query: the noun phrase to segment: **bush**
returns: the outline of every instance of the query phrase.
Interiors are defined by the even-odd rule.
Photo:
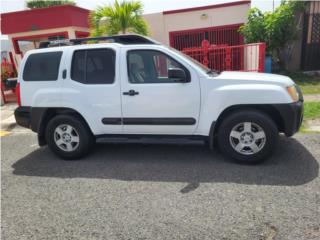
[[[246,43],[265,42],[267,46],[267,54],[271,56],[281,62],[280,52],[290,41],[294,40],[297,34],[298,30],[296,22],[296,14],[304,10],[304,2],[300,1],[287,1],[283,0],[278,8],[273,12],[268,12],[262,13],[258,8],[254,8],[250,9],[248,16],[248,21],[245,25],[241,26],[239,31],[244,35]]]
[[[27,3],[27,7],[31,9],[41,8],[53,6],[64,5],[76,5],[74,1],[72,0],[28,0]]]

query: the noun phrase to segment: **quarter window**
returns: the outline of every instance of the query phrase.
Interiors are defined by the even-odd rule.
[[[177,81],[168,77],[168,70],[171,68],[179,68],[183,69],[186,73],[187,77],[190,78],[190,75],[187,69],[182,65],[167,55],[159,51],[151,50],[133,50],[128,52],[127,58],[128,66],[128,72],[129,82],[134,83],[173,83]]]
[[[61,50],[60,52],[55,52],[39,53],[31,54],[28,58],[24,67],[23,73],[23,77],[24,81],[53,81],[57,80],[59,71],[59,67],[62,54]]]
[[[95,49],[91,50],[78,50],[74,52],[72,63],[71,74],[71,78],[76,81],[87,84],[113,84],[115,77],[115,52],[110,49]]]

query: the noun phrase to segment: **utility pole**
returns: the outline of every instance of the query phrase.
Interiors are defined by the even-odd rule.
[[[273,0],[273,13],[274,11],[274,6],[275,2],[274,1],[276,0]]]

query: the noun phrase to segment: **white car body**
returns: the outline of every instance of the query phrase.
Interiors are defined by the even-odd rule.
[[[20,105],[15,112],[16,121],[20,125],[37,132],[40,146],[48,144],[53,151],[64,158],[77,158],[89,151],[83,145],[79,146],[80,139],[90,146],[90,142],[109,139],[113,137],[122,138],[144,139],[152,137],[166,141],[166,137],[177,137],[181,139],[203,139],[212,147],[215,138],[219,143],[225,153],[236,159],[254,161],[267,157],[275,146],[278,133],[283,132],[287,136],[293,135],[300,127],[303,115],[303,98],[300,90],[289,77],[271,74],[226,71],[218,74],[211,71],[189,57],[173,49],[158,44],[140,36],[119,35],[114,37],[119,42],[109,43],[74,45],[39,49],[28,51],[21,62],[18,78],[20,86]],[[140,43],[134,44],[125,41],[139,38]]]
[[[201,135],[208,136],[212,122],[216,121],[221,113],[230,106],[245,104],[270,104],[289,103],[293,102],[285,88],[295,84],[290,78],[281,75],[243,72],[223,72],[217,76],[211,76],[202,71],[191,61],[164,46],[154,45],[122,45],[115,43],[102,44],[62,47],[58,47],[30,51],[26,54],[21,64],[18,78],[21,86],[21,102],[22,106],[45,107],[57,107],[70,108],[81,114],[86,120],[94,135],[109,134],[162,134]],[[126,52],[133,49],[153,49],[168,54],[181,63],[190,71],[192,81],[187,83],[135,84],[129,83],[126,65]],[[116,79],[114,83],[109,85],[86,85],[70,80],[71,59],[74,51],[81,49],[94,49],[110,48],[116,51]],[[58,81],[34,82],[25,82],[22,77],[24,65],[30,54],[51,51],[63,51],[59,72]],[[111,117],[132,118],[136,117],[149,118],[165,117],[169,118],[190,117],[196,119],[196,125],[162,125],[158,126],[152,125],[104,125],[100,120],[105,117]],[[127,96],[120,94],[132,88],[141,94],[134,97]],[[62,73],[63,69],[67,69],[67,78],[62,80]]]

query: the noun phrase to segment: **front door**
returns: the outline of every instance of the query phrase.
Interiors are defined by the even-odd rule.
[[[122,54],[122,66],[126,66],[126,71],[122,71],[121,84],[123,134],[178,134],[185,135],[192,134],[196,129],[200,106],[200,92],[198,79],[192,71],[178,61],[161,51],[150,49],[142,49],[140,50],[128,50],[126,54]],[[178,82],[168,76],[168,71],[171,68],[182,69],[185,73],[189,82]]]

